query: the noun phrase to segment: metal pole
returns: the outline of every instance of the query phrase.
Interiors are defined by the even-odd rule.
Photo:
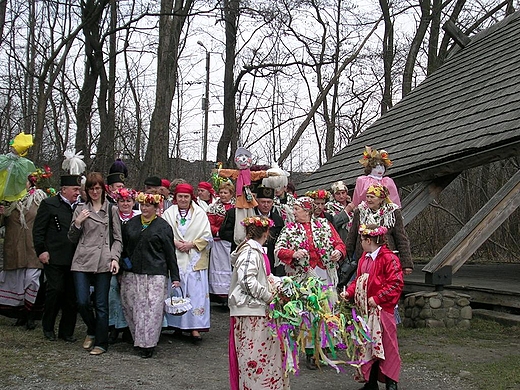
[[[207,179],[207,155],[208,133],[208,129],[209,123],[208,119],[209,115],[209,88],[210,66],[210,53],[205,47],[206,51],[206,80],[205,87],[204,110],[204,121],[203,144],[203,170],[204,178]]]

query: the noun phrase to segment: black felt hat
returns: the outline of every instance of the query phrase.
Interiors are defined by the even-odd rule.
[[[274,199],[274,189],[267,187],[259,186],[256,191],[256,198],[258,199],[263,198]]]
[[[107,184],[110,185],[117,183],[125,183],[125,174],[120,172],[113,172],[115,173],[110,173],[107,177]]]
[[[63,186],[81,186],[81,176],[79,175],[62,175],[60,178],[60,185]]]
[[[153,177],[149,177],[144,181],[144,185],[156,187],[158,187],[162,185],[161,178],[156,176],[151,176]]]

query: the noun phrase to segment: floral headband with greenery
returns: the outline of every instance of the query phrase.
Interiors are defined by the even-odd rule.
[[[384,150],[378,151],[377,149],[373,149],[369,146],[365,146],[365,149],[363,153],[363,158],[358,162],[366,167],[371,159],[377,159],[382,161],[383,165],[387,168],[391,167],[393,164],[389,157],[388,153]]]
[[[268,218],[259,216],[252,216],[244,219],[241,222],[242,225],[247,227],[248,226],[253,225],[266,228],[266,227],[270,227],[274,226],[274,221]]]
[[[134,189],[126,188],[121,188],[119,189],[118,189],[112,193],[112,197],[116,200],[121,200],[131,198],[129,199],[135,200],[137,195],[137,193]]]
[[[313,199],[325,199],[325,200],[329,199],[331,195],[329,191],[323,189],[312,191],[307,191],[304,195]]]
[[[162,195],[158,194],[148,194],[143,192],[139,192],[136,197],[136,199],[140,204],[146,203],[156,205],[160,203],[163,198]]]
[[[367,236],[373,236],[371,237],[379,236],[383,236],[388,232],[388,228],[387,228],[383,226],[378,226],[375,228],[368,228],[366,224],[361,224],[358,231],[360,235]]]

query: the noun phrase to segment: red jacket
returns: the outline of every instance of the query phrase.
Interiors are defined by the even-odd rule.
[[[368,280],[367,291],[367,298],[373,297],[376,303],[389,313],[393,313],[395,307],[399,300],[404,285],[402,269],[399,258],[384,244],[379,251],[373,265]],[[358,262],[357,276],[353,283],[348,286],[347,291],[350,298],[354,297],[357,279],[360,275],[366,261],[373,261],[367,259],[365,251]]]

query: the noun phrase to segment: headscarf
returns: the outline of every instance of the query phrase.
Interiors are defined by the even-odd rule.
[[[176,194],[182,193],[190,195],[192,200],[196,199],[195,198],[193,190],[193,187],[188,183],[181,183],[176,186],[175,193]]]
[[[306,210],[311,211],[313,210],[313,205],[314,203],[312,198],[305,196],[301,197],[294,200],[294,205],[296,205]]]
[[[348,193],[348,188],[344,183],[343,181],[337,181],[331,185],[331,187],[333,194],[336,194],[336,192],[341,191],[347,191]]]
[[[392,202],[389,197],[389,192],[388,188],[378,183],[377,183],[370,185],[368,189],[367,190],[367,194],[370,194],[375,196],[378,198],[384,199],[387,203],[392,203]]]
[[[201,188],[206,190],[210,192],[211,196],[214,197],[216,196],[215,192],[212,186],[209,182],[208,182],[203,181],[198,184],[198,188]]]

